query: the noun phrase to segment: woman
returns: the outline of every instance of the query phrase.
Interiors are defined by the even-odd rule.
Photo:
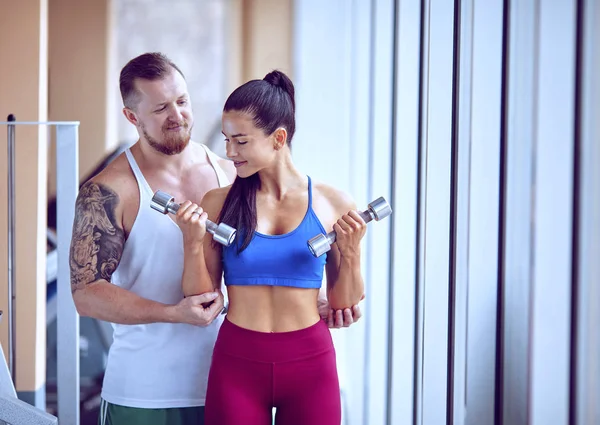
[[[351,199],[339,190],[313,181],[294,166],[290,148],[295,129],[294,85],[285,74],[274,70],[262,80],[250,81],[236,89],[226,101],[222,119],[222,129],[227,147],[227,155],[235,164],[237,177],[233,185],[208,192],[200,206],[187,201],[178,211],[176,219],[183,232],[185,258],[184,262],[183,289],[186,296],[212,291],[219,287],[223,275],[229,298],[229,311],[218,335],[209,376],[205,413],[207,425],[266,425],[271,423],[272,408],[277,407],[276,425],[339,425],[341,420],[340,395],[334,348],[329,330],[317,311],[317,298],[325,268],[327,277],[327,293],[331,307],[337,311],[358,304],[365,290],[360,268],[360,242],[367,228]],[[238,230],[236,242],[225,249],[204,234],[206,217],[215,222],[225,222]],[[315,258],[307,248],[307,239],[332,230],[337,231],[337,241],[326,255]]]

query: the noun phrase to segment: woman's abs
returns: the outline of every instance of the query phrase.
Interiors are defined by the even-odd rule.
[[[232,285],[227,287],[229,302],[229,310],[227,316],[229,321],[243,328],[260,332],[288,332],[306,328],[315,324],[320,318],[317,307],[318,290],[283,287],[263,286],[242,286]]]

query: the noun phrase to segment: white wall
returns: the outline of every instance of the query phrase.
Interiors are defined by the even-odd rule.
[[[365,243],[363,271],[367,282],[367,301],[362,304],[365,318],[348,330],[335,331],[339,368],[348,406],[347,423],[368,425],[569,424],[598,423],[600,387],[597,328],[593,326],[600,313],[598,264],[600,193],[597,188],[599,140],[597,123],[600,52],[597,45],[598,6],[593,1],[517,2],[466,0],[460,2],[407,0],[337,1],[297,0],[294,7],[294,69],[298,95],[298,132],[293,150],[296,162],[312,176],[349,191],[362,207],[374,196],[388,196],[395,212],[389,221],[371,224]]]

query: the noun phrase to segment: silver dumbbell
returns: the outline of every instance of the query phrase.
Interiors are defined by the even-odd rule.
[[[391,215],[392,211],[391,207],[383,197],[381,197],[368,204],[367,210],[358,213],[363,219],[367,223],[373,220],[379,221]],[[312,238],[307,242],[309,249],[314,256],[318,257],[324,254],[330,250],[331,246],[336,241],[336,235],[335,231],[331,231],[326,235],[320,234]]]
[[[213,235],[213,239],[224,246],[230,246],[236,238],[236,229],[224,223],[218,224],[218,225],[208,219],[206,222],[206,228],[209,233]],[[151,206],[153,209],[163,214],[171,213],[176,214],[181,204],[176,203],[172,196],[162,191],[158,190],[155,193],[152,199]]]

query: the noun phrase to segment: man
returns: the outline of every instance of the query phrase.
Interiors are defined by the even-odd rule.
[[[181,283],[184,262],[182,234],[171,217],[161,215],[149,207],[153,193],[160,189],[181,201],[190,199],[199,202],[210,189],[228,185],[237,175],[231,162],[217,157],[204,145],[190,142],[193,118],[186,81],[180,69],[161,53],[147,53],[133,59],[121,70],[120,85],[125,117],[138,131],[139,141],[81,187],[76,204],[70,259],[73,298],[79,314],[113,323],[114,333],[103,384],[99,424],[156,425],[203,424],[205,392],[213,347],[223,316],[224,299],[221,291],[183,298]],[[360,317],[360,309],[331,312],[326,300],[322,297],[318,302],[321,314],[331,327],[348,326]]]

